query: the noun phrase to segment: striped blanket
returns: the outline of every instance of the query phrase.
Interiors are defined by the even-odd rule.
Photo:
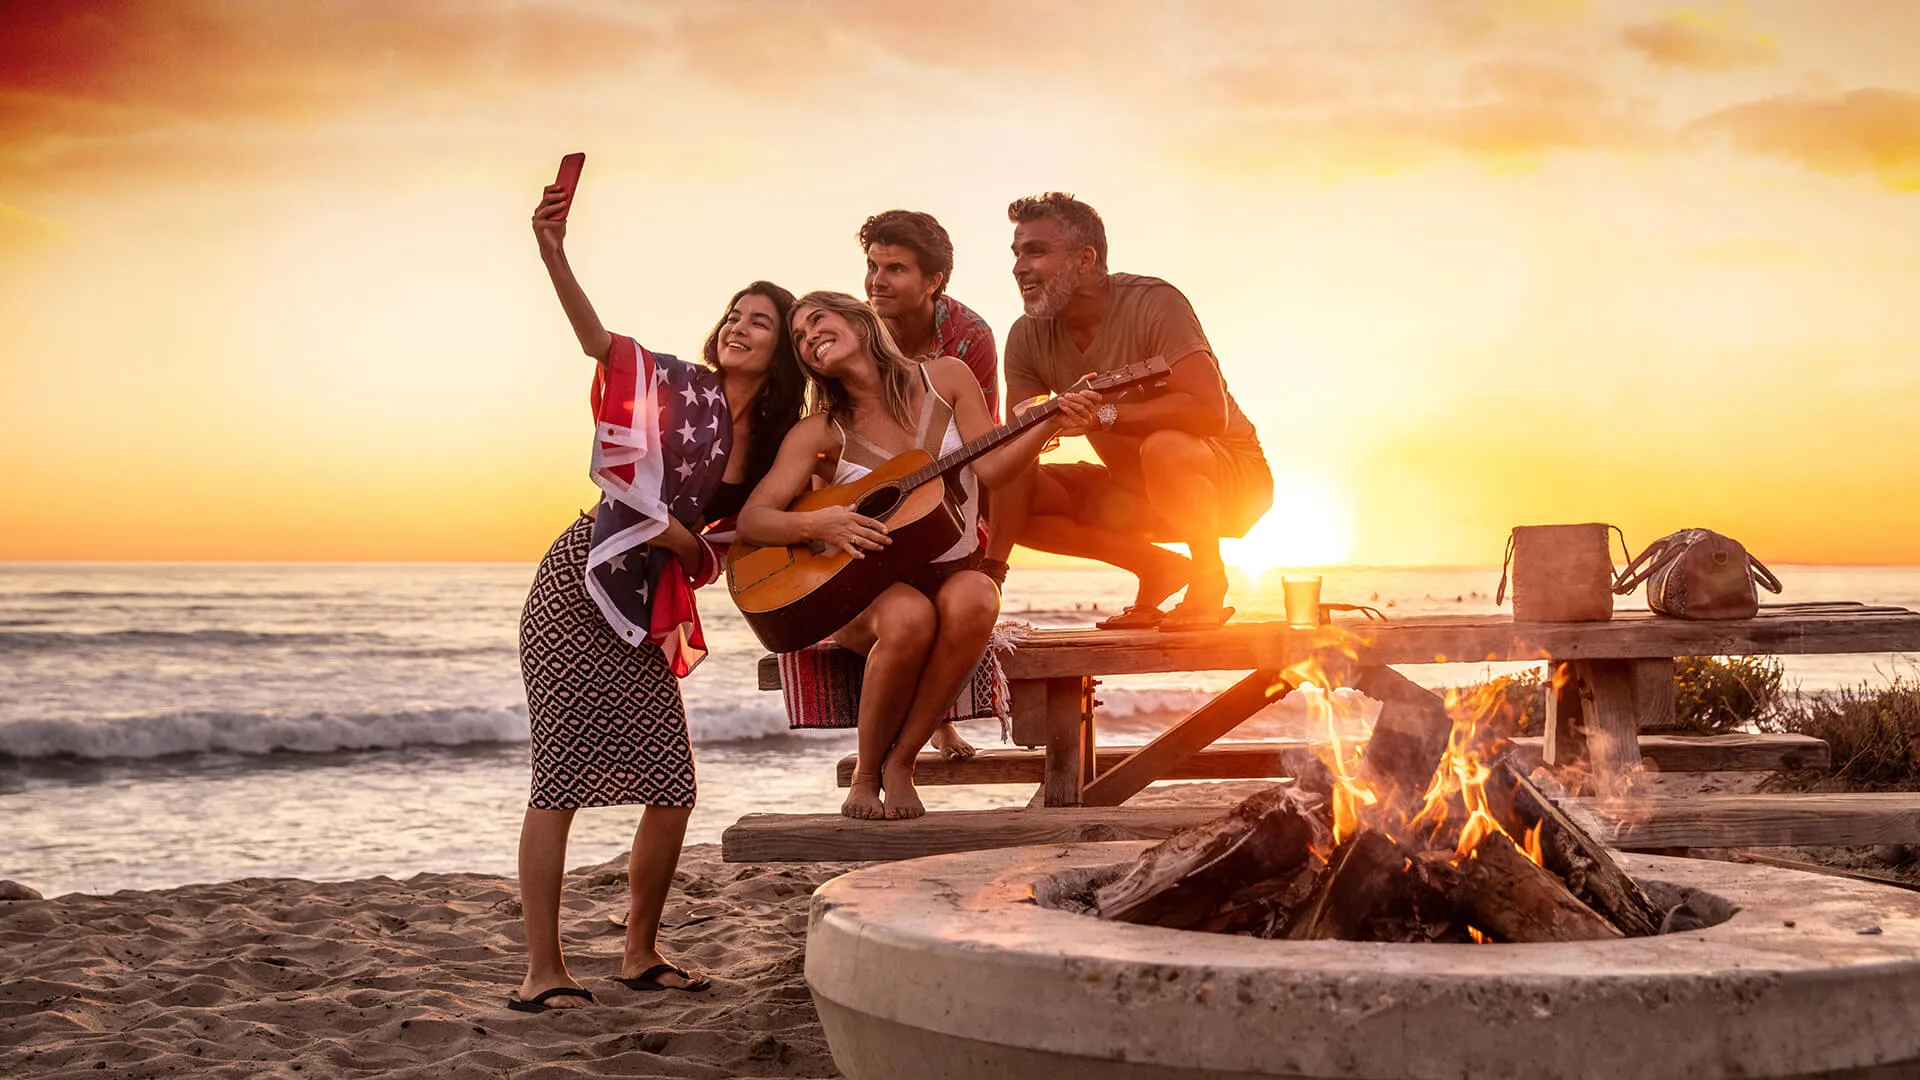
[[[856,728],[865,657],[861,654],[828,642],[778,656],[783,698],[792,729]],[[1000,653],[1013,646],[1026,624],[1008,622],[997,627],[986,652],[942,718],[951,721],[995,717],[1001,721],[1003,741],[1010,738],[1010,693],[1000,661]]]

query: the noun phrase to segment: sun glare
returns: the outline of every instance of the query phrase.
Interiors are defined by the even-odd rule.
[[[1222,540],[1222,554],[1226,562],[1256,581],[1271,571],[1287,567],[1337,565],[1350,555],[1355,541],[1352,512],[1341,492],[1326,478],[1294,475],[1276,475],[1273,507],[1244,538]]]

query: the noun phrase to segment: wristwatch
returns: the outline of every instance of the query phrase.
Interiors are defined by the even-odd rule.
[[[1118,408],[1116,403],[1103,403],[1096,409],[1096,416],[1102,430],[1110,431],[1118,420]]]

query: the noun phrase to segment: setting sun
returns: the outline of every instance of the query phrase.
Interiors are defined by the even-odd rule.
[[[1354,544],[1353,514],[1347,500],[1336,486],[1326,477],[1283,473],[1276,474],[1273,508],[1244,538],[1222,540],[1222,552],[1226,563],[1256,580],[1273,570],[1287,567],[1336,565],[1350,557]]]

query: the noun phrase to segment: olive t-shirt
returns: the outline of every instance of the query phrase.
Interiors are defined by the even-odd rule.
[[[1085,375],[1103,373],[1157,356],[1171,364],[1197,352],[1206,354],[1218,374],[1219,364],[1189,302],[1177,288],[1158,278],[1122,273],[1109,274],[1109,306],[1099,329],[1085,351],[1078,347],[1068,330],[1056,319],[1018,318],[1006,336],[1005,372],[1009,403],[1019,403],[1041,394],[1065,392]],[[1261,454],[1258,436],[1221,379],[1228,413],[1226,429],[1216,440],[1225,446]]]

